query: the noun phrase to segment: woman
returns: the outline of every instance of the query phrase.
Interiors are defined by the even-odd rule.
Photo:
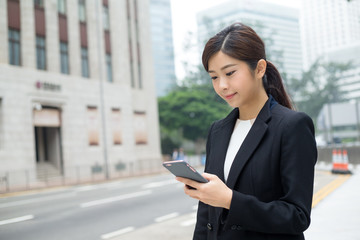
[[[306,114],[293,111],[289,98],[285,90],[279,73],[273,64],[266,60],[264,43],[253,29],[240,23],[235,23],[214,36],[206,44],[202,58],[204,67],[211,77],[214,91],[235,109],[225,118],[216,122],[211,126],[208,137],[206,150],[207,156],[204,177],[210,181],[206,183],[200,183],[180,177],[176,179],[185,184],[184,190],[187,195],[199,200],[196,226],[193,239],[201,240],[206,239],[259,239],[290,240],[304,239],[303,232],[309,227],[313,190],[314,168],[317,156],[313,122]]]

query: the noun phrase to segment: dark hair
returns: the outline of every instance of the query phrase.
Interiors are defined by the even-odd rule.
[[[262,40],[252,28],[241,23],[234,23],[221,31],[211,38],[208,41],[205,46],[202,57],[202,62],[206,71],[208,71],[208,63],[210,58],[215,54],[220,51],[233,58],[244,61],[245,61],[253,72],[256,69],[258,61],[263,58],[267,63],[266,71],[262,79],[265,90],[267,94],[271,94],[278,103],[288,108],[292,109],[290,98],[286,92],[279,72],[271,62],[266,60],[265,46]]]

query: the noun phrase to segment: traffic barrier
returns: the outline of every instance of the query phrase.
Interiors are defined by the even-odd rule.
[[[332,157],[332,171],[330,171],[334,174],[352,174],[348,167],[349,161],[347,150],[345,148],[342,152],[339,148],[338,150],[334,149],[333,148]]]

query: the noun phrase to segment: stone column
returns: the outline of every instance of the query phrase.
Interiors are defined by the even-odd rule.
[[[21,48],[22,66],[32,68],[36,68],[36,53],[35,30],[35,22],[34,9],[34,5],[33,1],[21,0],[20,2],[21,24]]]
[[[126,0],[109,0],[109,7],[110,23],[112,58],[113,70],[113,79],[114,83],[119,83],[129,85],[131,84],[131,76],[129,71],[130,67],[129,58],[128,33],[127,28],[127,13]]]
[[[102,0],[93,0],[89,1],[86,1],[87,21],[88,42],[89,60],[90,78],[100,80],[100,75],[102,72],[102,80],[106,81],[105,56],[104,36],[103,32],[102,13],[103,15],[102,6]],[[103,64],[100,66],[99,64]]]
[[[9,63],[8,56],[8,34],[7,7],[7,0],[0,0],[0,64],[7,64]]]
[[[71,75],[77,76],[81,76],[81,62],[80,39],[79,21],[78,10],[78,0],[67,0],[67,13],[68,29],[69,51],[69,61],[70,71]],[[87,0],[86,3],[88,2]]]
[[[57,1],[55,0],[45,0],[44,3],[45,12],[46,26],[46,49],[47,67],[48,71],[56,72],[60,73],[60,49],[58,24],[58,20]]]

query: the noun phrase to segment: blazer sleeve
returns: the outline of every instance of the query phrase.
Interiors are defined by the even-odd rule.
[[[193,239],[194,240],[201,240],[206,239],[207,235],[208,212],[208,207],[209,206],[200,201],[199,200],[197,214],[197,219],[194,232]],[[211,144],[211,133],[215,124],[216,123],[213,123],[210,128],[207,139],[206,148],[206,159],[208,158],[210,154]],[[207,160],[206,160],[205,166],[205,171],[206,173],[208,162]]]
[[[224,227],[228,229],[235,225],[238,228],[246,230],[268,233],[289,234],[299,234],[305,231],[309,227],[313,190],[314,168],[317,158],[317,150],[314,135],[314,128],[313,123],[310,117],[303,113],[294,113],[285,119],[282,127],[281,138],[280,176],[282,185],[281,187],[283,192],[282,197],[277,200],[270,202],[263,202],[251,195],[246,195],[240,192],[234,190],[231,204]]]

